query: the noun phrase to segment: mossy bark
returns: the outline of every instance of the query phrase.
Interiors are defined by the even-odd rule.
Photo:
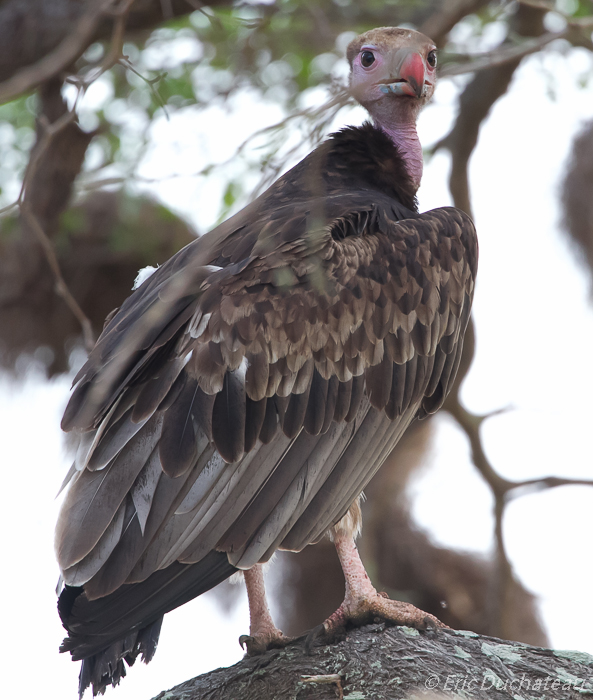
[[[340,698],[347,700],[394,700],[433,697],[457,697],[484,700],[560,700],[593,697],[593,657],[581,652],[552,650],[454,630],[430,630],[423,632],[404,627],[387,627],[381,623],[350,631],[346,638],[338,644],[314,646],[308,655],[302,638],[282,650],[271,650],[262,656],[244,659],[230,668],[218,669],[188,681],[168,691],[161,692],[154,700],[325,700]]]

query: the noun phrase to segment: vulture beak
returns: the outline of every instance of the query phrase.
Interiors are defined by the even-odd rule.
[[[384,94],[393,94],[399,96],[409,96],[419,98],[425,96],[429,85],[425,83],[425,67],[424,60],[420,54],[413,50],[408,48],[402,48],[395,52],[390,63],[390,76],[396,76],[382,82],[380,89]]]

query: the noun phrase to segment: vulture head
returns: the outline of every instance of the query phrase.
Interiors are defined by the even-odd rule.
[[[410,29],[385,27],[371,30],[355,38],[348,46],[347,55],[351,68],[350,81],[350,91],[357,101],[368,110],[376,125],[384,131],[401,151],[416,186],[420,184],[422,172],[422,151],[416,132],[416,121],[419,111],[431,98],[435,90],[437,57],[435,44],[429,37]]]

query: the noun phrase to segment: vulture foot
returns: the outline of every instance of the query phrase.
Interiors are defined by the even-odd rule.
[[[240,635],[239,642],[242,648],[244,648],[248,656],[254,656],[262,654],[269,650],[284,648],[293,639],[286,636],[276,628],[275,628],[249,635]]]
[[[253,656],[265,653],[268,649],[284,648],[292,639],[287,637],[275,626],[270,613],[266,598],[262,565],[257,564],[244,572],[244,576],[248,595],[250,614],[250,635],[240,635],[239,643],[246,651],[248,656]]]
[[[396,625],[402,625],[422,630],[448,627],[433,615],[425,612],[408,603],[389,599],[385,593],[378,593],[374,588],[361,597],[347,596],[341,606],[321,625],[313,630],[306,642],[308,649],[317,637],[323,637],[324,641],[329,642],[342,638],[348,626],[353,626],[357,627],[374,622],[384,621]]]
[[[447,627],[434,616],[419,609],[409,603],[389,599],[386,593],[378,593],[371,582],[359,556],[352,533],[341,527],[334,527],[333,538],[344,574],[346,585],[346,595],[341,605],[323,624],[312,630],[306,641],[306,649],[310,648],[316,638],[323,637],[325,641],[330,642],[344,636],[347,626],[360,626],[376,621],[383,621],[398,625],[410,626],[417,629],[440,628]]]

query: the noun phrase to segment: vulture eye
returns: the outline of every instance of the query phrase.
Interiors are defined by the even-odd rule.
[[[364,67],[370,67],[375,61],[375,57],[372,51],[368,50],[364,50],[361,54],[361,65]]]
[[[427,61],[429,66],[433,68],[437,65],[437,55],[435,50],[431,50],[433,51],[430,51],[427,57]]]

